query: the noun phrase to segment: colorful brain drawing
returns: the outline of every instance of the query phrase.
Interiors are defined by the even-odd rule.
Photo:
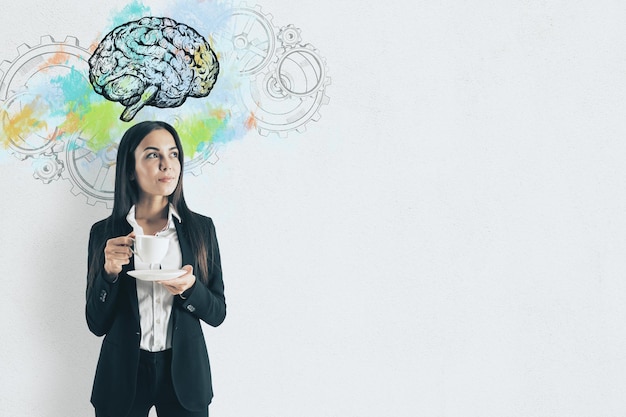
[[[204,97],[208,95],[216,82],[219,71],[219,65],[215,54],[205,39],[192,28],[168,18],[146,17],[139,20],[126,23],[115,28],[102,40],[89,60],[90,74],[90,81],[95,91],[109,100],[119,102],[126,107],[119,119],[129,122],[145,105],[163,108],[177,107],[183,104],[187,97]]]

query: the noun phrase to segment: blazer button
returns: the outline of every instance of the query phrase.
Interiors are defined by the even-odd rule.
[[[193,305],[189,305],[186,307],[189,312],[193,312],[195,311],[195,307]]]

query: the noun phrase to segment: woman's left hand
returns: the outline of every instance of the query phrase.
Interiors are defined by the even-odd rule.
[[[182,267],[187,273],[177,278],[172,279],[165,281],[158,281],[158,283],[164,286],[168,291],[174,295],[179,295],[194,285],[196,278],[193,274],[193,268],[190,264]]]

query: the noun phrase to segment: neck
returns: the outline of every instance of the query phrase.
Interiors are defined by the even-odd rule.
[[[137,220],[155,221],[167,218],[169,207],[169,203],[167,198],[160,197],[156,198],[141,198],[139,202],[136,203],[135,212],[135,216]]]

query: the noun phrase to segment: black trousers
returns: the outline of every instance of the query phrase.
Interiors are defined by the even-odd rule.
[[[158,417],[208,417],[208,409],[200,412],[191,412],[182,407],[178,401],[172,384],[171,369],[171,349],[161,352],[153,352],[141,351],[137,382],[136,395],[130,411],[125,417],[147,417],[153,405],[156,409]],[[110,416],[99,413],[96,409],[96,417],[122,417],[120,416]]]

